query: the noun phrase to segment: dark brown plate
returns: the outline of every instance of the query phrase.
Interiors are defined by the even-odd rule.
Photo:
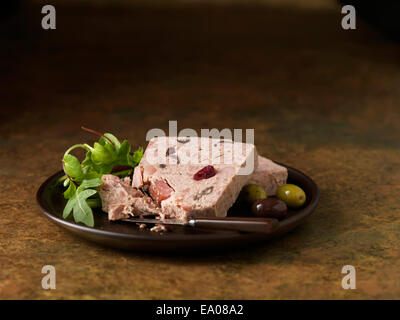
[[[305,205],[299,210],[289,210],[288,217],[279,222],[278,228],[269,234],[243,233],[232,231],[206,230],[189,227],[176,226],[172,227],[170,232],[162,233],[152,232],[147,229],[141,230],[135,224],[109,221],[106,214],[99,210],[95,210],[95,227],[91,228],[84,225],[75,223],[72,219],[63,220],[62,214],[66,201],[63,197],[63,189],[56,181],[63,175],[62,171],[58,172],[50,177],[40,186],[36,196],[38,205],[46,216],[56,224],[81,237],[99,244],[122,249],[152,252],[174,252],[193,251],[227,248],[237,248],[279,236],[290,231],[302,223],[315,209],[320,197],[320,192],[315,182],[304,174],[297,170],[286,166],[288,170],[288,182],[298,185],[305,191],[307,198]],[[240,206],[234,206],[228,215],[245,216],[250,212],[240,212]]]

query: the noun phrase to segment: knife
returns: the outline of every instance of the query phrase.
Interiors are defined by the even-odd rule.
[[[192,227],[208,229],[230,230],[244,232],[263,233],[267,234],[276,229],[279,223],[278,219],[270,218],[252,218],[230,217],[225,218],[209,217],[199,217],[190,219],[186,222],[176,219],[168,219],[164,220],[143,218],[137,218],[121,219],[120,221],[135,223],[155,224],[188,226]]]

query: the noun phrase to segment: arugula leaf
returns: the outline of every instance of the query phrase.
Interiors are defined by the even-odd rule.
[[[145,150],[141,147],[136,150],[133,155],[128,154],[128,164],[133,167],[136,167],[139,163],[143,155],[144,151]]]
[[[64,219],[68,218],[68,217],[72,211],[75,204],[75,196],[71,198],[70,198],[65,207],[63,211],[63,217]]]
[[[94,223],[92,208],[101,206],[101,198],[92,196],[97,194],[97,188],[103,183],[101,178],[103,174],[110,174],[115,167],[119,166],[132,168],[112,173],[119,176],[125,176],[132,173],[132,169],[139,163],[143,155],[144,149],[140,148],[131,155],[131,146],[128,140],[125,140],[121,143],[115,136],[110,133],[102,134],[96,131],[82,127],[85,130],[100,136],[99,141],[94,143],[93,147],[87,144],[75,144],[66,151],[63,158],[63,167],[66,174],[63,179],[58,180],[67,188],[64,192],[64,197],[68,200],[63,212],[63,218],[68,218],[72,212],[75,222],[81,222],[92,227]],[[70,154],[71,151],[78,148],[82,148],[86,150],[86,155],[81,164],[76,157]]]
[[[82,222],[88,226],[93,226],[94,222],[92,210],[87,201],[92,199],[86,199],[97,193],[97,190],[91,189],[87,189],[89,188],[96,187],[102,184],[102,180],[98,178],[88,180],[84,180],[80,186],[76,189],[72,197],[70,197],[63,212],[63,218],[66,219],[73,211],[74,220],[77,222]],[[72,182],[71,185],[75,186]]]
[[[85,168],[82,170],[88,174],[91,174],[93,178],[93,176],[94,172],[96,175],[97,173],[100,178],[103,174],[110,173],[113,167],[114,167],[113,163],[107,165],[103,163],[97,163],[92,160],[92,152],[90,151],[86,153],[86,157],[82,164]]]
[[[101,178],[102,177],[102,173],[94,171],[89,168],[83,168],[84,181],[85,180],[89,180],[97,178]]]
[[[89,206],[89,207],[93,208],[97,208],[102,206],[102,203],[100,198],[89,198],[91,199],[87,199],[86,201]]]
[[[84,166],[84,168],[88,168],[93,167],[94,163],[92,162],[91,157],[92,152],[90,151],[89,150],[86,154],[85,158],[82,162],[82,166]]]
[[[113,134],[109,133],[105,133],[104,136],[111,140],[114,144],[116,150],[118,153],[118,149],[119,150],[121,145],[119,141]],[[107,140],[106,138],[105,140]]]
[[[70,199],[75,195],[76,191],[76,185],[72,182],[71,182],[68,187],[66,191],[64,192],[64,196],[66,199]]]
[[[75,181],[80,181],[82,178],[82,169],[81,165],[79,161],[75,156],[68,154],[66,154],[63,159],[64,165],[64,169],[69,176]]]
[[[93,227],[94,225],[94,220],[92,210],[86,202],[86,199],[91,196],[98,192],[97,191],[92,189],[88,189],[76,194],[76,198],[73,209],[73,213],[74,219],[77,222],[82,222],[88,226]]]
[[[125,165],[129,165],[128,162],[128,158],[131,148],[131,146],[128,140],[124,140],[122,143],[118,152],[117,159],[118,165],[124,166]]]
[[[94,188],[99,186],[103,184],[103,181],[100,179],[102,178],[95,178],[88,180],[84,180],[78,188],[78,192],[82,192],[80,191],[83,190],[90,188]]]
[[[110,150],[104,146],[97,142],[94,143],[94,149],[93,147],[91,158],[94,163],[98,165],[99,164],[107,164],[105,165],[112,163],[115,159],[115,154]]]

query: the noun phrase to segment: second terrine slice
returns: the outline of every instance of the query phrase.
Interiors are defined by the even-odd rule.
[[[277,164],[270,160],[262,156],[258,156],[258,166],[257,168],[248,182],[250,184],[256,184],[260,186],[264,189],[268,196],[275,196],[278,188],[286,183],[288,177],[288,173],[287,168]]]

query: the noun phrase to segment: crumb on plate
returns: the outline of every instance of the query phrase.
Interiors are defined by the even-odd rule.
[[[150,229],[150,231],[155,232],[165,232],[169,230],[166,227],[166,226],[159,224],[155,226]]]

